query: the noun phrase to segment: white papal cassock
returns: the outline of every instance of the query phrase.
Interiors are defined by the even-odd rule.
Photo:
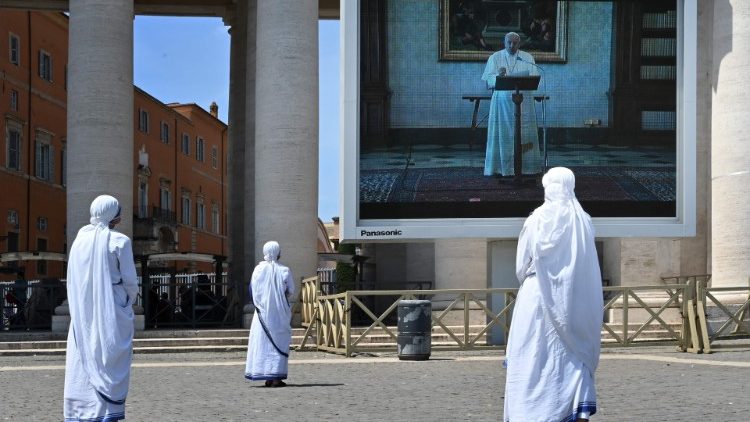
[[[126,397],[128,392],[134,328],[134,318],[132,304],[138,293],[137,278],[130,239],[126,236],[108,228],[109,223],[119,215],[120,209],[117,199],[103,194],[93,201],[90,208],[91,217],[90,224],[80,229],[69,253],[67,275],[67,294],[71,318],[67,344],[64,395],[64,417],[66,421],[116,421],[124,418]]]
[[[603,312],[601,276],[594,241],[594,230],[589,215],[583,211],[574,194],[575,178],[569,168],[552,168],[544,177],[545,201],[526,221],[519,238],[516,265],[517,277],[522,284],[515,304],[506,352],[505,421],[541,422],[574,421],[578,418],[586,419],[596,412],[596,392],[594,378],[599,358]]]
[[[289,268],[276,262],[281,252],[278,242],[270,241],[263,246],[264,260],[257,265],[253,272],[251,279],[251,294],[255,310],[249,336],[245,378],[252,380],[282,380],[287,378],[288,368],[288,355],[291,342],[291,307],[288,300],[294,294],[294,282]]]
[[[488,118],[487,139],[484,175],[488,176],[497,175],[507,176],[514,175],[514,137],[515,105],[512,100],[513,91],[493,91]],[[537,124],[534,108],[533,91],[522,91],[524,96],[521,108],[522,174],[534,174],[540,172],[541,160],[537,128]],[[505,68],[507,76],[519,76],[538,75],[536,67],[532,65],[534,59],[530,54],[519,50],[514,56],[504,49],[492,54],[488,60],[482,78],[486,83],[488,89],[494,89],[497,77],[500,73],[500,69]]]

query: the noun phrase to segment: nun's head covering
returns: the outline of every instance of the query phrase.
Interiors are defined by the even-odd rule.
[[[113,220],[120,216],[121,212],[121,208],[117,199],[109,195],[100,195],[91,203],[90,210],[90,222],[92,225],[96,225],[100,224],[107,225]]]
[[[563,167],[556,167],[549,170],[542,178],[542,183],[545,190],[545,200],[549,201],[566,200],[575,199],[575,195],[574,191],[575,187],[575,177],[573,173],[570,169]]]
[[[280,255],[280,246],[278,242],[274,241],[269,241],[265,243],[263,247],[264,261],[269,262],[276,262]]]

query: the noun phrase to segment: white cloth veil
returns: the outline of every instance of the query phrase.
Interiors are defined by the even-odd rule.
[[[549,170],[542,179],[545,190],[545,203],[535,210],[527,223],[531,236],[532,252],[544,310],[566,347],[573,353],[594,373],[598,364],[600,348],[603,301],[601,286],[601,275],[594,240],[595,235],[590,216],[582,209],[574,194],[575,178],[571,170],[563,167],[558,167]]]
[[[132,354],[133,316],[132,303],[135,298],[129,298],[125,307],[118,305],[114,299],[113,284],[117,284],[120,280],[112,280],[108,261],[110,238],[109,223],[120,214],[119,202],[113,197],[108,195],[101,195],[92,202],[90,209],[91,223],[80,230],[70,249],[67,276],[68,299],[71,318],[71,327],[82,364],[92,386],[105,400],[115,403],[124,402],[127,394],[129,381],[129,370]]]

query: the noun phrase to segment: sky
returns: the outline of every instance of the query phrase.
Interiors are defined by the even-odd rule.
[[[136,16],[134,27],[134,84],[164,103],[195,103],[207,110],[214,100],[219,106],[219,118],[227,124],[228,118],[230,37],[221,19],[214,18]],[[339,20],[326,20],[319,23],[319,186],[318,216],[326,223],[339,214],[339,28]]]

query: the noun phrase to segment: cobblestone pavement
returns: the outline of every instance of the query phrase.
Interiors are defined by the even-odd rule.
[[[502,419],[504,379],[501,350],[475,352],[434,352],[430,361],[420,362],[399,361],[393,352],[349,358],[314,352],[291,353],[289,388],[271,389],[243,379],[244,353],[208,353],[135,355],[126,413],[129,421],[243,421],[247,420],[338,421],[390,421],[397,419],[415,421],[497,421]],[[709,355],[677,353],[672,346],[604,349],[597,377],[599,411],[592,421],[748,421],[750,413],[750,341],[745,340]],[[61,421],[64,374],[64,356],[50,357],[0,357],[0,421]]]

